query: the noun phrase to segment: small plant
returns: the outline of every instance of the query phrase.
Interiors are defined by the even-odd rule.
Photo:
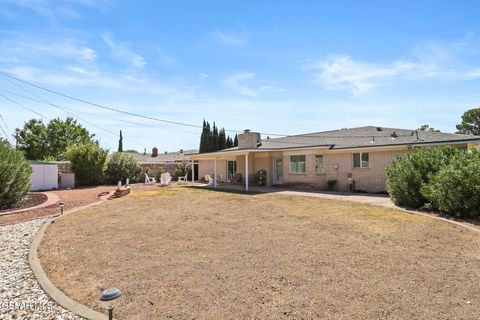
[[[5,143],[0,143],[0,209],[8,208],[23,201],[30,189],[30,176],[32,172],[32,169],[29,162],[25,158],[23,153],[15,150]]]
[[[122,183],[126,183],[126,179],[128,178],[130,182],[134,183],[138,178],[141,171],[140,165],[138,163],[132,156],[122,152],[116,152],[109,158],[105,172],[105,179],[107,183],[115,184],[119,182],[117,181],[122,181]]]
[[[327,182],[327,186],[328,190],[332,191],[336,191],[338,188],[338,184],[337,180],[328,180]]]
[[[182,162],[178,164],[174,174],[174,180],[178,180],[179,177],[184,177],[187,173],[187,180],[191,180],[192,173],[191,166],[188,162]]]

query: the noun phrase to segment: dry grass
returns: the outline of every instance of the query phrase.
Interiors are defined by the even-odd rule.
[[[115,314],[121,319],[369,319],[478,319],[480,312],[480,236],[445,222],[373,206],[315,198],[277,195],[243,195],[185,188],[164,188],[140,193],[62,218],[49,227],[40,250],[41,261],[53,282],[71,297],[101,311],[96,299],[105,287],[116,286],[126,293]]]

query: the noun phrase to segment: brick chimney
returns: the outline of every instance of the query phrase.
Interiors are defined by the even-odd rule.
[[[152,152],[151,157],[157,157],[158,155],[158,150],[155,146],[153,149],[152,147]]]
[[[238,149],[256,149],[258,146],[259,141],[260,143],[260,133],[252,132],[248,129],[243,131],[245,132],[238,135]]]

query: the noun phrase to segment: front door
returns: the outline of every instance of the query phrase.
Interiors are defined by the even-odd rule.
[[[229,160],[227,163],[227,182],[231,183],[235,183],[236,177],[236,161],[232,160]]]
[[[283,159],[281,158],[274,158],[273,183],[274,184],[283,184]]]

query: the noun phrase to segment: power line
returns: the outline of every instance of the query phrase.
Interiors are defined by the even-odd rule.
[[[3,126],[0,125],[0,128],[3,133],[8,141],[11,143],[12,143],[12,141],[9,136],[7,132],[4,130]]]
[[[46,119],[47,117],[28,107],[12,99],[5,95],[0,93],[0,96],[6,99],[19,106],[40,116],[41,117]]]
[[[5,125],[5,126],[7,129],[8,131],[9,129],[9,128],[3,117],[1,113],[0,114],[0,118]]]
[[[34,93],[20,85],[13,82],[7,79],[10,82],[24,90],[30,94],[36,97],[45,103],[54,107],[70,115],[75,118],[99,129],[112,135],[112,136],[117,137],[117,134],[113,133],[113,132],[91,122],[86,120],[71,112],[65,110],[65,108],[56,104],[52,103],[38,95]],[[143,147],[147,147],[144,144],[134,141],[130,139],[125,139],[125,140],[133,142]],[[19,104],[13,100],[9,98],[6,98],[13,102]]]
[[[181,122],[168,120],[150,116],[143,115],[106,106],[75,97],[29,82],[0,71],[0,75],[1,75],[8,80],[7,77],[39,89],[70,99],[90,105],[96,107],[108,110],[127,115],[141,118],[159,122],[182,126],[185,126],[204,129],[204,126]],[[260,132],[261,134],[269,136],[275,136],[289,138],[293,137],[302,138],[324,138],[347,139],[355,138],[390,137],[392,136],[359,135],[353,136],[331,136],[322,134],[294,135],[271,133],[266,133]],[[227,132],[241,133],[244,130],[223,129]],[[411,135],[397,135],[397,137],[405,137]],[[275,143],[284,143],[281,141],[275,141]],[[284,142],[291,144],[292,142]]]

